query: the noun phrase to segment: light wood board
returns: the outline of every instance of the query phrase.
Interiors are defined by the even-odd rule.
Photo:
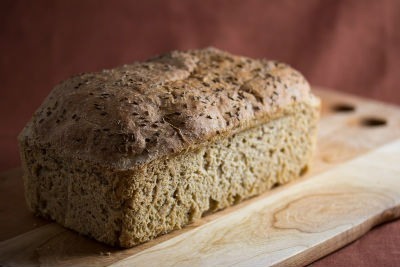
[[[306,176],[293,183],[278,188],[226,210],[207,216],[183,229],[163,236],[140,246],[123,250],[110,247],[79,235],[56,224],[35,217],[27,211],[23,197],[21,174],[18,169],[0,175],[0,265],[9,266],[70,266],[74,265],[87,266],[244,266],[266,266],[270,265],[293,266],[305,265],[351,242],[379,223],[400,217],[400,112],[400,108],[330,91],[314,90],[323,99],[323,106],[317,151],[312,168]],[[351,105],[356,110],[348,112],[338,112],[333,110],[340,103],[342,109],[350,109],[342,104]]]

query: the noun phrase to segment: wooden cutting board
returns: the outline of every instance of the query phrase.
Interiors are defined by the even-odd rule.
[[[215,214],[207,216],[183,229],[131,249],[115,249],[79,235],[54,223],[37,218],[28,212],[24,201],[21,174],[19,169],[2,174],[0,178],[0,266],[51,266],[55,265],[64,266],[202,266],[266,266],[270,265],[291,266],[305,265],[355,240],[377,224],[400,217],[400,108],[373,101],[319,89],[314,91],[322,98],[323,105],[317,152],[315,156],[313,167],[305,176],[293,183],[274,189],[267,193]]]

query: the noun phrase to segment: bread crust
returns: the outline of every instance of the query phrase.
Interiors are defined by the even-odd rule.
[[[176,154],[184,150],[193,149],[210,141],[232,135],[243,130],[272,120],[290,111],[296,103],[303,102],[315,106],[319,106],[319,101],[311,94],[309,85],[301,74],[287,65],[273,61],[257,60],[233,55],[214,48],[182,52],[175,51],[144,61],[100,72],[80,74],[58,84],[35,113],[33,117],[19,136],[20,144],[34,147],[51,149],[65,158],[84,160],[110,169],[123,170],[139,168],[156,159]]]

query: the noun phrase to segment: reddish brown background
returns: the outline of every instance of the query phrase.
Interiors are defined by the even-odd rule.
[[[14,1],[0,2],[0,122],[0,171],[19,165],[16,142],[16,136],[46,95],[57,82],[79,72],[92,71],[138,60],[173,49],[185,49],[202,47],[210,45],[236,53],[254,57],[263,57],[284,61],[299,69],[313,85],[321,85],[389,102],[400,104],[400,92],[397,87],[400,82],[400,1],[393,0],[379,1],[318,1],[314,0],[294,1],[183,1]],[[400,222],[384,225],[348,247],[318,262],[313,266],[389,266],[400,265]]]

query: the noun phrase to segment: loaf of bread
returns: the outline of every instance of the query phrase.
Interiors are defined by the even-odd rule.
[[[212,48],[182,52],[176,51],[144,61],[100,72],[80,74],[60,83],[52,91],[19,136],[20,149],[23,166],[26,197],[29,208],[38,215],[54,220],[66,227],[111,245],[130,247],[182,227],[208,213],[223,209],[297,178],[308,167],[316,139],[316,130],[319,113],[319,101],[310,91],[309,85],[300,73],[284,64],[273,61],[258,60],[237,56]]]

